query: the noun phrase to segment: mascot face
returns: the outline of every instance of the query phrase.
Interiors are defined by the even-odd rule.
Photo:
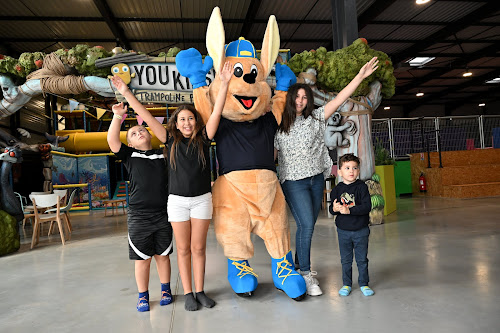
[[[111,69],[113,76],[119,76],[124,82],[124,83],[128,85],[131,81],[131,78],[130,69],[128,65],[123,63],[119,63],[119,64],[114,65]]]
[[[242,37],[225,45],[225,34],[219,8],[215,7],[213,11],[207,29],[207,50],[213,61],[213,65],[217,74],[214,80],[210,85],[208,97],[213,106],[220,88],[219,70],[225,62],[229,61],[233,70],[233,75],[229,83],[228,90],[222,115],[226,119],[237,122],[252,121],[263,115],[270,108],[271,96],[271,89],[266,81],[279,52],[280,39],[276,18],[272,15],[270,16],[262,44],[260,61],[257,57],[255,48],[251,42],[246,40]]]
[[[271,90],[264,77],[266,74],[260,62],[255,58],[226,57],[226,61],[230,62],[233,69],[233,75],[229,84],[227,96],[222,115],[227,119],[234,121],[251,121],[261,116],[265,111],[270,102],[271,94]],[[220,87],[220,81],[218,75],[210,86],[210,98],[214,104]]]

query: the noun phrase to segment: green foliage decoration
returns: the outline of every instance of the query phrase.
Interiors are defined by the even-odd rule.
[[[371,196],[371,199],[372,209],[379,209],[384,207],[385,203],[385,201],[382,195],[378,194],[375,194]]]
[[[309,68],[314,68],[317,72],[317,84],[319,88],[328,91],[340,92],[355,77],[363,65],[376,55],[379,60],[379,67],[374,74],[364,80],[356,90],[352,96],[363,96],[369,94],[369,84],[375,81],[381,82],[382,86],[381,93],[384,98],[389,98],[393,96],[395,92],[395,85],[396,79],[394,75],[394,67],[388,55],[383,52],[374,50],[369,47],[365,38],[359,38],[350,45],[344,48],[334,51],[327,51],[325,47],[321,47],[316,50],[304,51],[299,54],[295,54],[290,60],[288,65],[296,75],[307,70]]]
[[[110,72],[110,67],[100,68],[96,68],[95,64],[96,60],[103,58],[111,57],[113,53],[106,50],[101,46],[97,46],[91,47],[84,44],[80,44],[70,49],[60,49],[54,52],[61,60],[64,64],[70,67],[74,67],[79,75],[89,75],[102,77],[106,77]]]
[[[181,50],[181,49],[177,47],[172,47],[174,48],[170,48],[167,52],[162,52],[157,56],[160,57],[175,57]]]
[[[54,52],[68,68],[68,75],[73,67],[76,75],[92,76],[107,77],[110,73],[110,67],[100,68],[96,68],[95,64],[98,59],[107,58],[113,56],[112,52],[106,50],[101,46],[97,46],[91,47],[84,44],[79,44],[70,49],[59,49]],[[25,52],[20,55],[19,60],[8,56],[0,55],[0,74],[6,74],[10,76],[24,79],[29,74],[41,68],[46,54],[42,52]],[[159,56],[175,57],[181,50],[179,47],[169,48],[168,53],[162,52]],[[142,52],[138,52],[122,50],[122,53],[132,53],[145,54]]]
[[[20,247],[20,239],[18,231],[17,223],[16,219],[4,211],[0,210],[0,256],[11,253],[17,251]]]
[[[390,156],[390,152],[386,149],[384,148],[380,139],[376,137],[376,141],[374,145],[375,164],[376,166],[383,165],[393,165],[395,164],[395,160]]]

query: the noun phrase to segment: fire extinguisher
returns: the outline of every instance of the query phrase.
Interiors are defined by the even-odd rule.
[[[426,192],[427,190],[426,178],[425,177],[423,173],[422,172],[419,178],[419,184],[420,192]]]

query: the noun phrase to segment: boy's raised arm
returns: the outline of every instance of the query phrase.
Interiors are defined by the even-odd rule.
[[[117,153],[120,150],[121,146],[120,136],[121,120],[124,114],[126,113],[127,109],[124,105],[124,103],[121,103],[113,105],[112,110],[114,115],[107,133],[107,141],[110,148],[113,153]]]
[[[217,96],[213,111],[208,120],[206,124],[206,131],[208,139],[212,139],[217,131],[220,121],[221,116],[224,106],[226,98],[229,82],[232,76],[232,72],[230,63],[228,60],[222,67],[220,71],[219,78],[221,82],[220,88]]]
[[[167,139],[167,134],[166,130],[160,122],[155,119],[151,114],[137,99],[120,77],[116,76],[112,76],[111,80],[113,84],[116,88],[128,102],[131,108],[146,122],[153,132],[158,139],[163,143],[165,143]]]

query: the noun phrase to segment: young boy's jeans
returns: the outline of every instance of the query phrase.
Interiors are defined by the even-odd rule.
[[[368,263],[367,253],[368,251],[368,243],[370,231],[369,227],[364,228],[356,231],[348,231],[337,228],[339,248],[341,257],[343,285],[352,287],[352,273],[353,251],[355,255],[359,275],[358,280],[359,286],[368,286],[369,282]]]
[[[285,196],[286,201],[289,206],[297,225],[296,240],[296,255],[295,260],[297,264],[297,259],[300,266],[300,270],[305,272],[310,271],[310,260],[311,242],[315,224],[321,208],[321,203],[323,198],[324,180],[323,174],[319,174],[314,176],[295,181],[287,180],[281,185]]]

